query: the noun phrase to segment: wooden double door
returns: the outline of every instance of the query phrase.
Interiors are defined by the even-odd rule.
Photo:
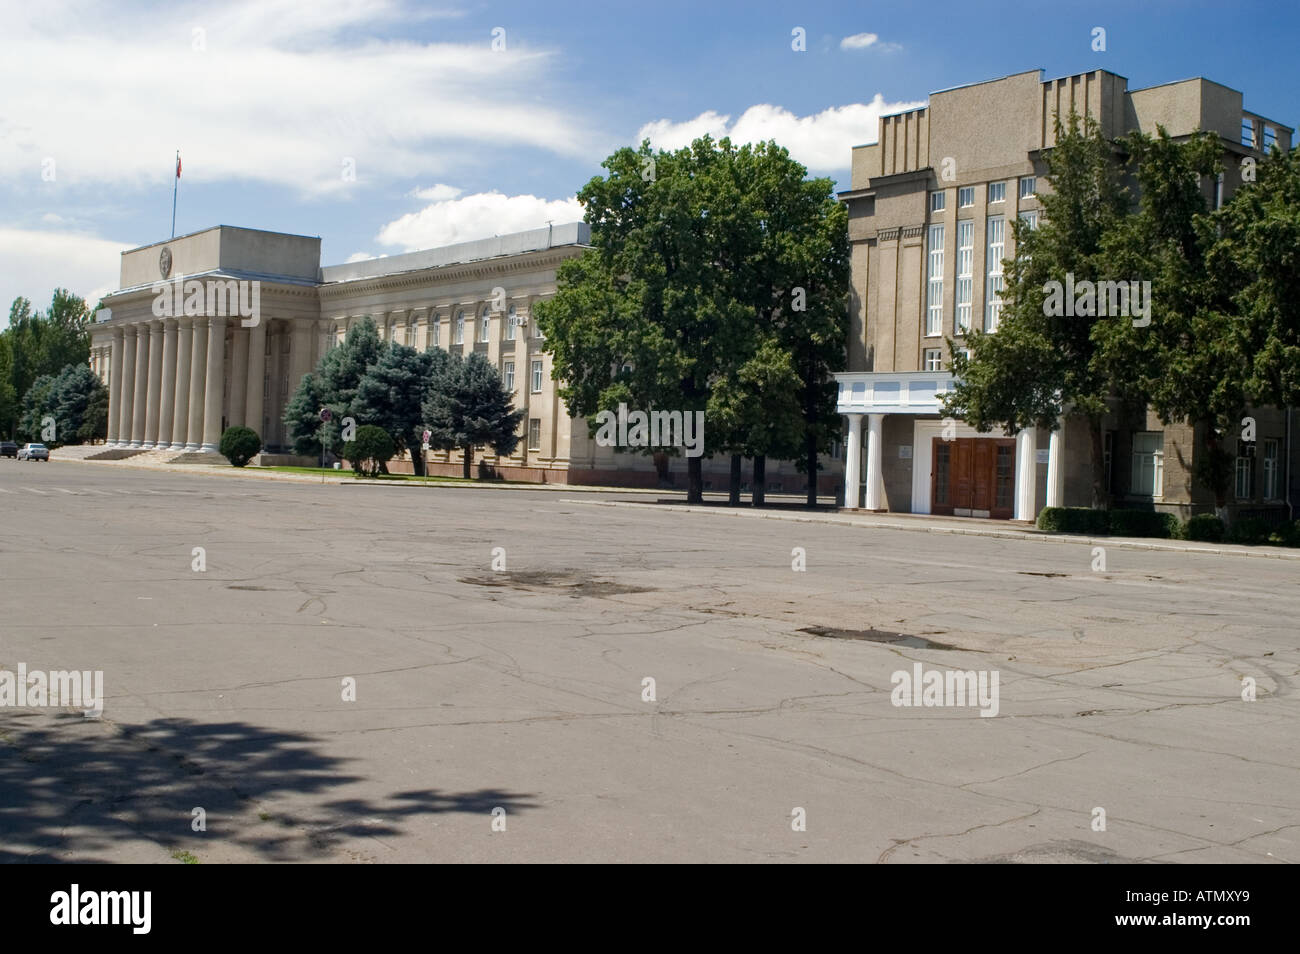
[[[1015,472],[1015,440],[998,438],[957,438],[949,440],[934,437],[932,446],[931,513],[1009,519],[1013,516]]]

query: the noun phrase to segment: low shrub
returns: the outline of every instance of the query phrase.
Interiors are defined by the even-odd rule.
[[[1243,518],[1234,522],[1228,529],[1226,536],[1227,542],[1243,544],[1260,544],[1268,542],[1272,529],[1269,523],[1259,518]]]
[[[1220,542],[1224,539],[1225,529],[1223,522],[1216,514],[1198,514],[1191,517],[1184,526],[1184,537],[1188,540],[1207,542]]]
[[[228,459],[234,467],[244,467],[261,450],[262,442],[257,433],[251,429],[243,426],[230,426],[222,434],[219,445],[219,452]]]
[[[1105,534],[1108,527],[1106,511],[1078,507],[1066,508],[1046,507],[1040,512],[1037,522],[1038,529],[1051,533],[1072,533]]]
[[[383,428],[373,425],[363,425],[356,430],[354,441],[344,443],[344,455],[352,464],[355,472],[373,477],[377,476],[387,463],[396,453],[395,442],[389,433]]]
[[[1300,520],[1292,523],[1283,523],[1272,532],[1269,538],[1269,542],[1275,545],[1291,547],[1300,547]]]
[[[1109,511],[1109,532],[1115,536],[1161,538],[1170,539],[1179,537],[1181,523],[1175,515],[1156,511],[1126,510],[1121,509]]]

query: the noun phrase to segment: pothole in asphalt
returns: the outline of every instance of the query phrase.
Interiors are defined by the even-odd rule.
[[[654,591],[651,587],[638,586],[589,577],[577,571],[504,571],[482,576],[459,578],[459,582],[488,587],[502,587],[528,591],[548,589],[559,589],[574,597],[586,596],[597,597]]]
[[[1021,571],[1020,571],[1020,575],[1026,575],[1051,578],[1061,578],[1069,575],[1065,573],[1055,572]]]
[[[820,637],[853,640],[861,640],[920,649],[954,650],[956,647],[919,636],[879,630],[872,628],[860,630],[848,630],[829,627],[804,627],[797,631]]]

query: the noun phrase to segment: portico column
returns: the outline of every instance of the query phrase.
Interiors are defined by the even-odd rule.
[[[147,392],[144,449],[153,449],[158,445],[162,361],[163,355],[163,328],[161,322],[150,322],[149,365],[147,384]]]
[[[845,453],[845,474],[844,507],[856,509],[860,506],[860,473],[862,422],[862,414],[848,414],[849,425]]]
[[[265,321],[260,321],[249,329],[247,344],[246,396],[245,425],[259,434],[265,444],[266,436],[263,432],[263,392],[265,372],[265,350],[266,328]]]
[[[193,322],[191,317],[182,316],[175,319],[177,324],[177,339],[175,359],[174,404],[170,438],[170,450],[181,451],[186,448],[188,424],[191,371]]]
[[[868,419],[868,433],[865,508],[874,511],[882,509],[881,500],[882,454],[881,447],[883,414],[869,414]]]
[[[134,391],[135,347],[136,328],[127,325],[123,329],[123,367],[117,388],[119,396],[118,403],[119,416],[118,447],[129,447],[131,439],[132,408]]]
[[[1063,473],[1062,464],[1064,419],[1058,419],[1057,427],[1050,432],[1049,441],[1049,454],[1047,480],[1047,498],[1046,505],[1050,507],[1063,507]]]
[[[108,417],[107,446],[116,448],[119,439],[120,395],[120,385],[123,367],[123,330],[117,327],[112,333],[111,358],[109,380],[109,389],[110,403]]]
[[[247,391],[248,331],[242,326],[242,322],[237,322],[231,325],[231,364],[230,387],[230,405],[229,422],[230,426],[242,426],[245,418]]]
[[[207,363],[207,318],[196,316],[193,320],[189,401],[186,446],[186,451],[199,451],[201,442],[204,420],[204,386]]]
[[[291,333],[289,363],[290,373],[288,392],[291,398],[296,392],[303,378],[311,369],[311,339],[314,322],[298,319],[291,324]]]
[[[1016,436],[1017,445],[1016,450],[1015,519],[1032,522],[1036,519],[1035,506],[1036,460],[1036,433],[1033,427],[1022,429]]]
[[[170,449],[173,421],[177,347],[175,318],[163,320],[163,346],[160,384],[159,413],[156,444],[156,449]]]
[[[203,433],[201,451],[217,453],[220,442],[224,380],[224,352],[226,319],[222,316],[209,317],[206,362],[206,392],[204,402]]]
[[[147,402],[149,335],[147,323],[136,327],[136,354],[134,370],[134,388],[131,433],[131,448],[143,448],[144,441]]]

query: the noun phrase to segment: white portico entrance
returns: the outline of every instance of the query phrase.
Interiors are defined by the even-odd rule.
[[[844,503],[850,509],[1008,518],[1029,521],[1036,519],[1038,507],[1039,462],[1037,429],[1026,429],[1013,436],[1000,431],[980,433],[962,422],[941,418],[941,400],[953,383],[950,372],[846,372],[835,375],[839,388],[837,411],[848,419]],[[1061,505],[1062,430],[1058,427],[1050,435],[1045,496],[1049,505]],[[910,419],[910,424],[891,420],[900,416]]]

